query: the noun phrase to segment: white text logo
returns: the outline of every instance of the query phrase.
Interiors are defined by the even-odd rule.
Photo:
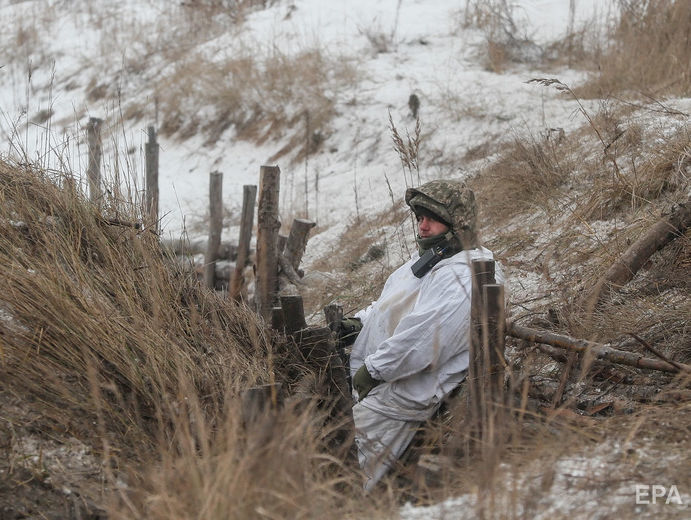
[[[650,485],[636,484],[636,504],[656,504],[658,501],[667,504],[673,504],[684,505],[676,485],[671,485],[668,489],[662,485]]]

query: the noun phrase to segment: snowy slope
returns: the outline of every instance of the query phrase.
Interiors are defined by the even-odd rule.
[[[353,59],[362,78],[352,90],[335,93],[337,117],[332,121],[323,147],[305,162],[290,163],[289,156],[277,161],[282,170],[282,210],[285,217],[307,211],[324,232],[310,241],[310,249],[319,250],[321,241],[335,238],[355,212],[379,211],[391,204],[387,180],[398,198],[407,183],[392,145],[388,124],[389,113],[400,132],[415,129],[407,102],[413,92],[421,99],[420,116],[424,141],[421,146],[421,182],[441,176],[463,176],[458,170],[469,166],[460,162],[466,151],[490,139],[497,141],[521,132],[539,133],[549,128],[580,126],[572,102],[525,81],[545,75],[539,71],[516,69],[500,74],[486,71],[482,63],[482,45],[486,37],[481,31],[461,28],[463,1],[334,1],[305,0],[279,3],[249,15],[241,29],[211,39],[207,44],[210,54],[222,49],[232,52],[233,45],[274,45],[286,53],[318,45],[327,52]],[[21,147],[31,160],[41,159],[49,168],[67,160],[76,173],[83,175],[86,168],[84,129],[90,115],[114,121],[128,98],[152,96],[146,85],[147,73],[107,75],[136,51],[140,41],[117,38],[116,26],[130,26],[134,35],[151,28],[170,8],[168,2],[64,2],[33,0],[16,3],[5,0],[0,5],[3,20],[13,20],[14,26],[41,33],[39,50],[13,60],[0,70],[0,129],[9,153]],[[208,198],[208,175],[213,169],[224,172],[224,199],[230,208],[239,207],[243,184],[257,184],[259,168],[285,143],[279,141],[259,145],[235,139],[235,129],[229,128],[213,146],[204,146],[202,136],[181,141],[161,138],[160,204],[165,233],[179,235],[185,223],[204,214]],[[570,3],[558,0],[524,0],[515,4],[514,15],[524,34],[540,45],[566,33]],[[135,187],[141,190],[144,132],[151,118],[114,130],[103,157],[107,172],[124,165],[136,173]],[[120,77],[121,84],[105,86],[118,91],[119,101],[89,101],[84,91],[95,70],[105,78]],[[607,2],[578,0],[576,23],[607,16]],[[580,72],[565,70],[558,77],[571,85],[583,78]],[[25,125],[46,108],[54,112],[47,122]],[[1,44],[6,50],[16,44],[17,32],[6,32]],[[155,56],[150,57],[152,67],[168,66]],[[234,239],[237,231],[229,226],[226,238]]]

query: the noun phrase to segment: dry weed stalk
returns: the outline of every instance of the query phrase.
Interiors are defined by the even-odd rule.
[[[389,113],[389,126],[392,136],[394,149],[399,157],[401,162],[404,179],[406,187],[409,187],[421,184],[419,165],[419,150],[421,138],[421,126],[420,119],[416,118],[415,130],[412,138],[406,129],[406,139],[404,140],[399,133],[393,121],[391,113]],[[414,173],[417,178],[415,183]]]

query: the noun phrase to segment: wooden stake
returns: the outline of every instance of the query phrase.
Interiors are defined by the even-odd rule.
[[[279,233],[277,241],[277,252],[280,256],[283,253],[287,242],[288,237],[286,235],[282,234]]]
[[[482,286],[489,283],[494,283],[494,263],[490,261],[474,260],[471,265],[472,275],[471,324],[471,340],[469,356],[469,369],[468,380],[470,415],[473,428],[479,429],[482,421],[482,404],[485,399],[485,388],[483,384],[483,378],[485,371],[485,365],[482,345],[483,299]]]
[[[483,299],[485,303],[487,328],[483,328],[483,350],[486,354],[488,374],[490,380],[491,398],[494,402],[499,404],[503,403],[505,367],[505,338],[506,334],[505,325],[504,285],[486,284],[483,288]]]
[[[157,234],[159,230],[158,219],[159,197],[159,187],[158,183],[159,167],[159,147],[157,142],[156,131],[153,126],[148,126],[148,140],[145,146],[146,190],[146,197],[145,212],[146,218]]]
[[[307,244],[309,232],[316,224],[310,221],[302,219],[294,219],[291,228],[285,247],[284,255],[295,271],[299,270],[298,269]]]
[[[204,282],[207,287],[214,289],[215,285],[215,271],[221,239],[222,226],[223,222],[222,186],[223,174],[217,171],[213,171],[210,175],[209,195],[210,207],[209,235],[205,261]]]
[[[317,327],[315,328],[304,328],[295,332],[293,336],[303,358],[318,370],[320,374],[324,374],[327,382],[326,392],[338,400],[337,410],[350,412],[352,404],[349,386],[347,380],[347,370],[340,355],[337,353],[335,344],[332,338],[332,331],[327,327]]]
[[[292,334],[307,327],[304,315],[303,301],[301,296],[281,296],[280,299],[283,311],[285,331],[286,334]]]
[[[498,452],[494,449],[501,441],[503,414],[505,409],[504,374],[504,345],[505,341],[504,292],[503,286],[495,284],[495,265],[493,260],[474,260],[471,267],[473,278],[471,308],[471,337],[469,375],[468,381],[471,428],[482,449],[483,457],[494,457]]]
[[[244,291],[245,282],[244,277],[244,270],[249,261],[252,230],[254,222],[254,211],[257,189],[257,185],[243,185],[243,203],[236,265],[230,282],[229,297],[237,301],[241,299]]]
[[[266,323],[270,323],[271,317],[271,312],[277,292],[277,268],[278,264],[276,247],[280,222],[278,218],[280,174],[280,169],[276,166],[261,166],[260,171],[259,199],[258,204],[258,232],[257,237],[255,299],[258,314],[263,317]]]
[[[88,177],[90,201],[100,203],[102,199],[101,178],[101,162],[102,152],[101,129],[103,120],[99,118],[91,117],[87,126],[88,156],[87,179]]]

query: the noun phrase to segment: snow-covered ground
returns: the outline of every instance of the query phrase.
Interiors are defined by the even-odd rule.
[[[420,151],[420,181],[445,176],[462,177],[460,159],[466,151],[489,140],[497,141],[525,131],[539,134],[553,127],[568,129],[582,124],[573,102],[526,80],[546,75],[540,71],[514,67],[501,74],[488,71],[483,64],[484,32],[462,27],[464,1],[442,0],[434,2],[401,0],[336,2],[315,0],[300,0],[292,2],[274,2],[271,7],[250,14],[241,28],[220,35],[204,44],[210,54],[233,51],[234,46],[274,46],[286,54],[315,46],[354,63],[361,79],[344,91],[334,92],[336,113],[320,151],[292,165],[289,156],[277,161],[282,170],[281,210],[286,217],[307,211],[323,230],[308,243],[316,252],[337,236],[356,211],[363,213],[384,210],[391,201],[387,182],[396,197],[401,197],[407,182],[392,144],[389,126],[389,113],[399,132],[413,132],[415,124],[407,104],[411,93],[419,97],[423,140]],[[117,122],[120,108],[131,98],[152,96],[151,89],[131,74],[113,74],[112,67],[124,66],[127,56],[136,52],[141,41],[119,37],[115,27],[128,27],[130,36],[157,29],[156,21],[173,9],[167,1],[69,2],[38,0],[19,2],[4,0],[0,5],[5,27],[0,45],[19,55],[0,68],[0,133],[4,152],[26,151],[28,158],[57,169],[65,161],[83,178],[86,167],[85,125],[90,116]],[[182,141],[160,138],[160,205],[164,232],[178,237],[186,222],[204,215],[208,199],[208,175],[213,170],[224,172],[224,203],[231,209],[241,206],[242,184],[258,184],[260,166],[285,144],[280,140],[259,145],[237,139],[232,126],[210,147],[201,136]],[[521,34],[540,46],[565,35],[569,24],[569,2],[561,0],[523,0],[510,3]],[[135,187],[141,190],[145,128],[154,122],[153,114],[146,120],[118,125],[104,145],[105,172],[125,169],[136,174]],[[594,20],[604,21],[610,14],[610,0],[576,0],[575,27]],[[108,97],[91,103],[86,96],[87,84],[96,69],[106,79],[119,78],[117,103]],[[563,69],[558,76],[566,84],[577,84],[584,74]],[[25,125],[46,109],[54,113],[48,121]],[[236,239],[238,229],[228,226],[226,239]],[[20,43],[20,34],[28,41],[35,37],[41,44]],[[152,65],[164,67],[154,55]],[[315,256],[308,248],[306,262]]]

